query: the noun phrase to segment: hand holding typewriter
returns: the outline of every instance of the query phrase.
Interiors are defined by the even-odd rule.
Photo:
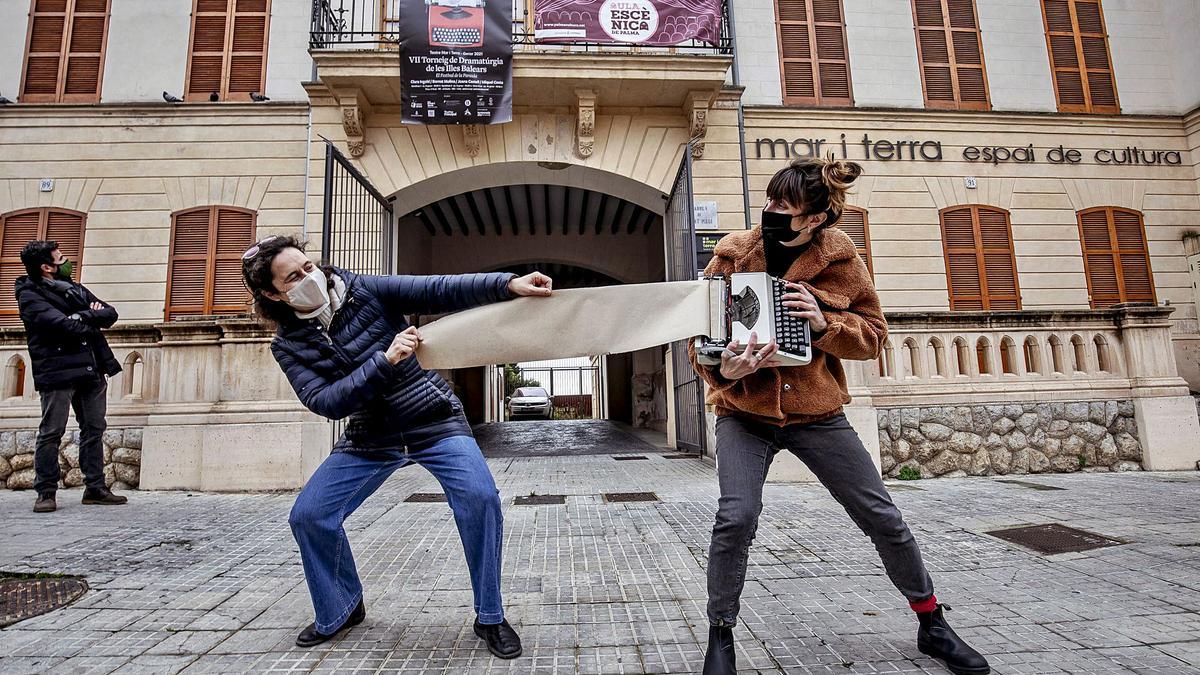
[[[794,292],[782,296],[784,306],[790,309],[789,315],[793,317],[807,319],[812,333],[822,333],[827,329],[828,325],[819,306],[817,301],[811,292],[805,287],[799,284],[788,282],[787,287]]]
[[[721,356],[720,375],[729,380],[737,380],[753,373],[764,367],[773,367],[780,365],[771,359],[779,349],[776,342],[772,340],[760,350],[757,349],[757,333],[751,333],[748,344],[743,352],[739,356],[736,352],[740,343],[736,340],[731,342]]]

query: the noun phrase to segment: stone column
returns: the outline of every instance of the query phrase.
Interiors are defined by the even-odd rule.
[[[1200,421],[1197,417],[1195,403],[1185,382],[1179,377],[1172,343],[1170,315],[1174,307],[1127,306],[1122,308],[1115,321],[1121,332],[1124,361],[1129,379],[1140,441],[1143,452],[1143,467],[1148,470],[1196,470],[1200,461]]]

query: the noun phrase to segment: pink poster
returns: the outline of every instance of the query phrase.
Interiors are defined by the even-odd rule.
[[[535,0],[535,42],[560,43],[583,42],[668,46],[695,40],[717,45],[721,36],[722,0]]]

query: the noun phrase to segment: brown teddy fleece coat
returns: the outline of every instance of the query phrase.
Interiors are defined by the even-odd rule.
[[[694,346],[689,346],[689,353],[694,367],[709,386],[708,400],[719,416],[735,415],[778,426],[810,423],[836,415],[850,399],[841,360],[869,360],[877,358],[887,335],[887,325],[870,275],[849,236],[833,226],[818,231],[809,247],[794,261],[785,275],[786,280],[805,285],[817,299],[828,326],[823,334],[814,336],[814,357],[808,365],[765,368],[734,382],[721,376],[718,367],[701,366],[697,361]],[[761,227],[730,234],[720,240],[705,271],[706,275],[726,275],[736,272],[764,272],[766,267]]]

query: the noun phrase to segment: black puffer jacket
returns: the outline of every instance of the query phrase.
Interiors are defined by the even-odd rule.
[[[100,301],[85,286],[73,283],[65,293],[53,288],[42,280],[35,281],[23,275],[15,281],[15,291],[21,317],[26,331],[35,388],[39,391],[68,388],[80,381],[118,374],[122,370],[100,330],[112,326],[119,318],[114,307]],[[92,310],[90,305],[99,301],[104,309]]]
[[[313,412],[333,420],[349,417],[344,434],[333,447],[334,452],[406,447],[418,449],[455,435],[470,435],[470,428],[462,412],[462,406],[447,382],[436,373],[422,369],[413,356],[392,367],[384,355],[395,336],[410,326],[405,316],[447,313],[512,298],[507,288],[515,274],[487,274],[418,276],[370,276],[334,269],[346,284],[346,296],[326,333],[316,319],[294,321],[280,326],[272,345],[273,354],[302,403]]]

